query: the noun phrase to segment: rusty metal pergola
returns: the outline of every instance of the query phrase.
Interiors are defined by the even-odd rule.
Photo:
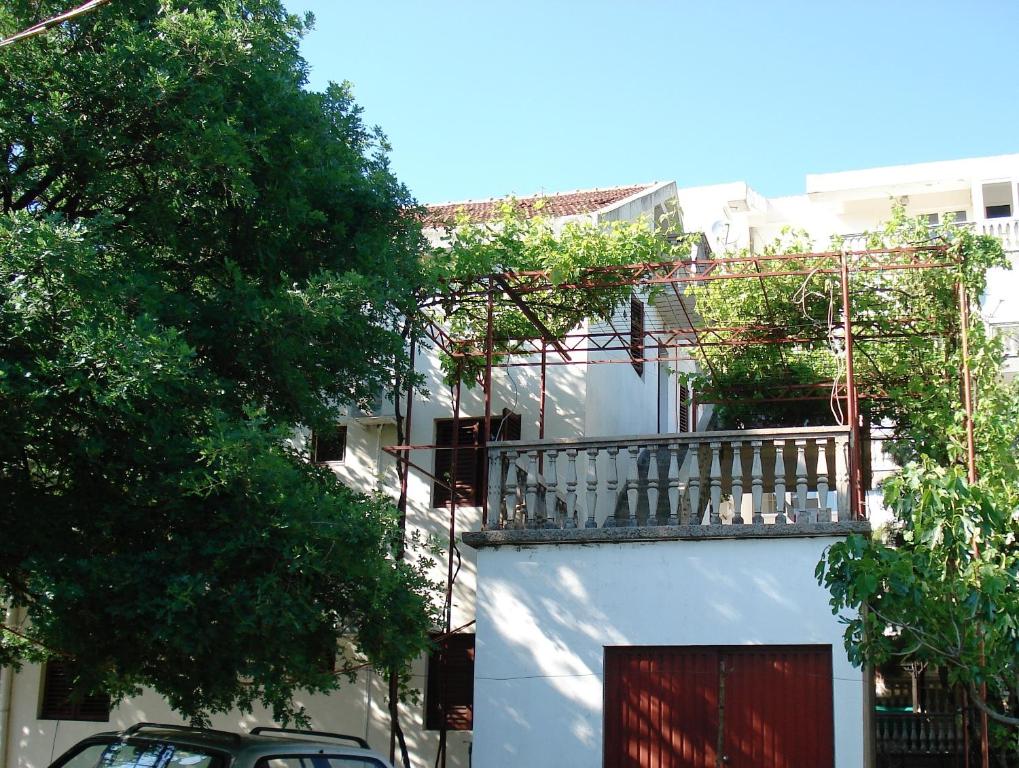
[[[401,498],[405,515],[407,474],[411,468],[449,490],[448,516],[450,544],[447,570],[444,629],[451,630],[457,497],[455,484],[410,460],[411,451],[451,451],[449,478],[456,478],[463,378],[470,374],[482,388],[484,400],[483,431],[478,446],[482,451],[492,436],[493,371],[503,368],[539,368],[538,437],[545,437],[547,373],[551,366],[671,363],[696,359],[714,376],[712,350],[722,347],[770,346],[778,350],[778,365],[788,367],[787,355],[796,348],[830,349],[841,373],[831,380],[804,383],[789,381],[771,397],[731,387],[709,399],[702,394],[697,403],[789,403],[825,400],[837,403],[851,432],[849,466],[851,512],[856,520],[866,516],[861,432],[864,428],[860,402],[887,397],[881,386],[861,377],[857,357],[869,343],[887,343],[913,338],[952,338],[961,345],[963,364],[960,374],[966,416],[971,480],[975,478],[975,452],[972,428],[973,405],[966,330],[969,319],[969,297],[959,281],[955,317],[913,314],[888,319],[854,314],[854,282],[870,275],[868,289],[881,290],[881,275],[959,269],[961,258],[948,245],[918,245],[876,249],[713,257],[589,268],[565,282],[556,282],[548,271],[522,271],[483,275],[448,283],[442,294],[425,300],[419,313],[425,337],[454,362],[452,445],[406,443],[385,448],[401,465]],[[613,317],[566,317],[570,331],[555,333],[542,318],[542,313],[569,312],[570,304],[562,300],[575,292],[617,292],[617,298],[627,292],[653,294],[659,320],[641,328],[641,338],[635,341],[630,327],[619,328]],[[695,286],[731,280],[750,281],[762,300],[754,321],[729,325],[706,324],[698,311]],[[810,319],[794,324],[777,322],[773,311],[775,280],[799,279],[805,287],[818,278],[826,281],[832,306],[827,328]],[[499,334],[495,316],[510,310],[526,320],[523,333]],[[452,333],[448,320],[458,314],[474,317],[467,334]],[[411,434],[413,390],[406,393],[405,434]],[[482,525],[489,525],[488,493],[482,493]]]

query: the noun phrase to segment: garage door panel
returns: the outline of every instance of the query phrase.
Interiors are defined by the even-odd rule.
[[[830,646],[678,647],[626,647],[605,649],[604,758],[606,768],[717,768],[720,764],[734,768],[829,768],[834,764]]]
[[[779,648],[732,649],[723,656],[725,674],[724,751],[729,768],[793,768],[797,766],[829,766],[833,764],[833,740],[831,654],[829,647]]]
[[[699,649],[692,652],[686,649],[641,647],[637,648],[606,648],[605,671],[605,765],[622,768],[715,768],[716,744],[709,735],[717,731],[718,654],[710,649]]]

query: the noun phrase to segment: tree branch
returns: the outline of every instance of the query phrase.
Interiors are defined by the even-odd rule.
[[[1001,713],[988,705],[980,695],[975,683],[968,682],[967,687],[970,697],[973,702],[979,710],[995,721],[1013,727],[1019,727],[1019,718],[1009,716]]]
[[[11,36],[0,40],[0,48],[7,46],[28,38],[41,34],[51,28],[96,9],[111,1],[109,0],[88,0],[81,5],[68,11],[43,21]]]

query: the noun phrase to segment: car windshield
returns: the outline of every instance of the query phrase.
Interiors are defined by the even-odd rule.
[[[130,740],[129,741],[93,742],[83,744],[54,764],[51,768],[223,768],[223,759],[218,755],[195,747],[178,745],[167,742]]]

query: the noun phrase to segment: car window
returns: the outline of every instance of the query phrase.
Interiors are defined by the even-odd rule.
[[[103,752],[109,744],[103,743],[92,743],[85,746],[66,761],[62,763],[62,768],[95,768],[98,764]]]
[[[160,742],[126,742],[117,741],[109,743],[88,743],[59,762],[59,768],[222,768],[222,761],[219,756],[191,748]]]
[[[131,743],[117,742],[110,745],[102,756],[100,768],[213,768],[219,761],[216,756],[190,748],[163,742],[151,742]]]
[[[309,756],[293,756],[269,758],[262,758],[255,768],[385,768],[384,764],[378,760],[368,756],[354,755],[323,755]]]

